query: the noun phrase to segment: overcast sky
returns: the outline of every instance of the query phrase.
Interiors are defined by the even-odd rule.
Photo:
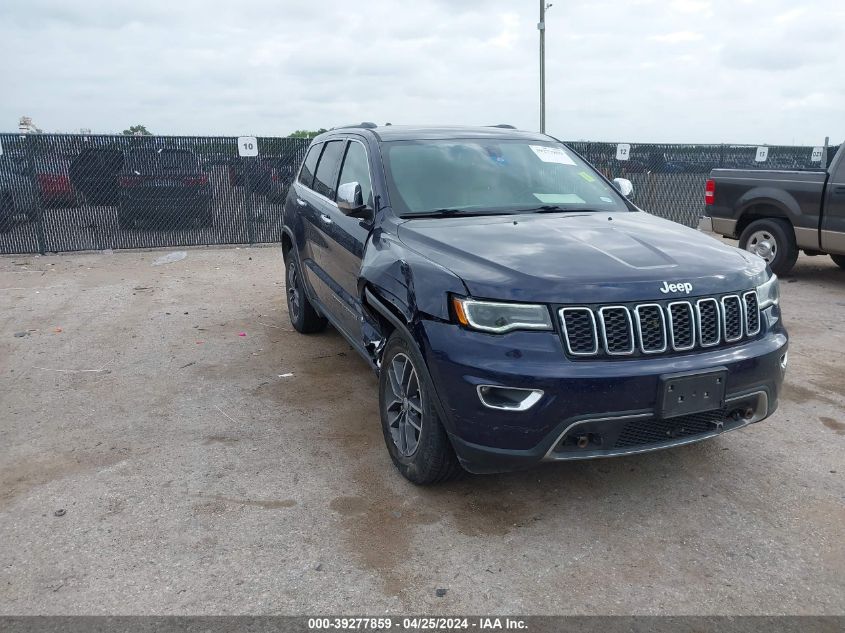
[[[399,123],[513,124],[524,129],[538,129],[538,2],[533,0],[297,0],[135,0],[0,0],[0,131],[15,131],[20,115],[29,115],[42,130],[112,132],[140,122],[157,134],[237,134],[284,135],[298,128],[311,129],[364,120]],[[547,15],[547,131],[565,139],[655,142],[733,142],[818,145],[827,134],[836,143],[845,136],[845,0],[556,0]]]

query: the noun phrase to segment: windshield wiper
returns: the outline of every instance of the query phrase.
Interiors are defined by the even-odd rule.
[[[520,209],[521,212],[527,212],[545,213],[552,212],[596,212],[596,209],[582,208],[576,208],[565,206],[550,204],[546,204],[535,207]]]
[[[408,213],[401,216],[404,219],[413,219],[431,217],[452,217],[460,215],[488,216],[493,215],[501,215],[513,213],[509,211],[501,211],[483,210],[467,208],[442,208],[416,213]]]

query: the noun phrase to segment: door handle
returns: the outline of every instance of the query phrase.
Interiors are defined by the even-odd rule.
[[[845,186],[835,186],[834,189],[834,193],[837,194],[845,194]]]
[[[334,222],[333,221],[329,216],[324,214],[320,214],[320,219],[323,223],[327,224],[331,224]]]
[[[307,205],[306,201],[301,199],[297,197],[296,200],[296,202],[299,206],[304,207]]]

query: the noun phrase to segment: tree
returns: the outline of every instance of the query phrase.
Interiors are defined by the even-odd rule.
[[[314,137],[327,131],[324,127],[314,131],[310,130],[297,130],[288,135],[293,138],[305,138],[310,139]]]
[[[146,127],[141,124],[133,125],[128,128],[122,132],[123,135],[146,136],[150,136],[153,134],[148,131]]]

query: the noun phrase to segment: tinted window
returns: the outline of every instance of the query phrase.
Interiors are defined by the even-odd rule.
[[[335,198],[336,177],[338,172],[338,167],[344,146],[344,142],[339,140],[326,143],[326,147],[320,159],[315,176],[313,188],[316,192],[321,194],[332,200]]]
[[[315,168],[322,148],[322,144],[316,144],[311,147],[306,157],[299,175],[299,182],[308,187],[311,187],[313,179]]]
[[[373,208],[372,193],[372,189],[367,161],[367,154],[362,144],[358,142],[350,142],[345,157],[340,175],[339,184],[354,182],[358,182],[361,187],[364,201],[369,207]]]

